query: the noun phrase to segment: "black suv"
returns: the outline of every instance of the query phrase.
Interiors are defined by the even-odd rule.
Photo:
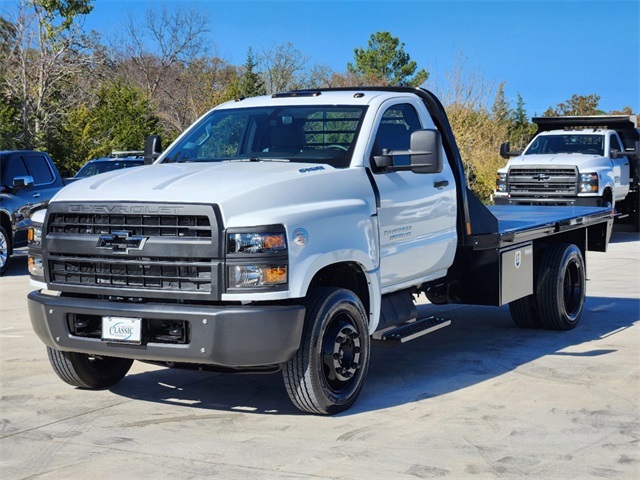
[[[0,151],[0,275],[4,274],[8,266],[8,260],[14,248],[26,246],[31,213],[46,206],[50,199],[64,186],[64,182],[49,156],[45,152],[29,151]]]

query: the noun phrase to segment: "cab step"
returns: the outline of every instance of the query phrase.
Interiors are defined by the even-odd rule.
[[[426,318],[420,319],[373,333],[373,339],[382,341],[386,343],[395,344],[405,343],[419,337],[433,332],[450,325],[452,320],[431,316]]]

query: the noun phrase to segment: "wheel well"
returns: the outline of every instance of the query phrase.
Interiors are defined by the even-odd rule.
[[[370,312],[370,304],[368,284],[366,277],[363,270],[358,264],[351,262],[346,262],[330,265],[325,267],[316,273],[310,284],[309,289],[322,286],[330,286],[344,288],[353,292],[358,296],[364,307],[366,312]]]

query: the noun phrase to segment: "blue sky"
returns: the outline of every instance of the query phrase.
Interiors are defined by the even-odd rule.
[[[366,47],[370,35],[378,31],[388,31],[405,43],[405,51],[436,79],[451,71],[457,58],[464,57],[466,68],[480,70],[486,80],[497,83],[506,82],[505,92],[514,107],[517,93],[523,97],[527,113],[531,116],[568,99],[573,95],[600,94],[600,108],[607,111],[630,105],[636,113],[640,113],[640,1],[595,0],[473,1],[416,0],[412,1],[340,1],[336,0],[258,1],[230,0],[221,1],[97,0],[85,26],[106,34],[121,24],[126,13],[143,18],[145,10],[165,4],[171,9],[179,7],[196,10],[208,19],[209,41],[218,56],[234,64],[244,64],[249,46],[256,52],[288,42],[310,58],[310,64],[325,64],[337,71],[345,71],[347,62],[354,62],[354,47]]]

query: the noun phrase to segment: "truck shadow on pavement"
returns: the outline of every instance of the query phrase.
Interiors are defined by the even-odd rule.
[[[639,299],[588,297],[580,326],[569,332],[519,329],[513,325],[507,308],[427,305],[420,306],[421,315],[437,314],[452,319],[452,326],[395,348],[373,345],[369,371],[363,390],[356,404],[340,416],[347,416],[419,402],[438,396],[460,392],[464,389],[516,370],[527,376],[550,379],[556,382],[587,384],[589,380],[581,367],[575,368],[568,362],[558,369],[556,362],[535,362],[545,356],[582,357],[605,357],[617,350],[592,344],[632,327],[640,321]],[[143,401],[216,411],[285,415],[302,414],[290,403],[280,374],[266,375],[249,374],[245,375],[203,372],[173,369],[161,369],[130,375],[110,390],[115,394]]]

